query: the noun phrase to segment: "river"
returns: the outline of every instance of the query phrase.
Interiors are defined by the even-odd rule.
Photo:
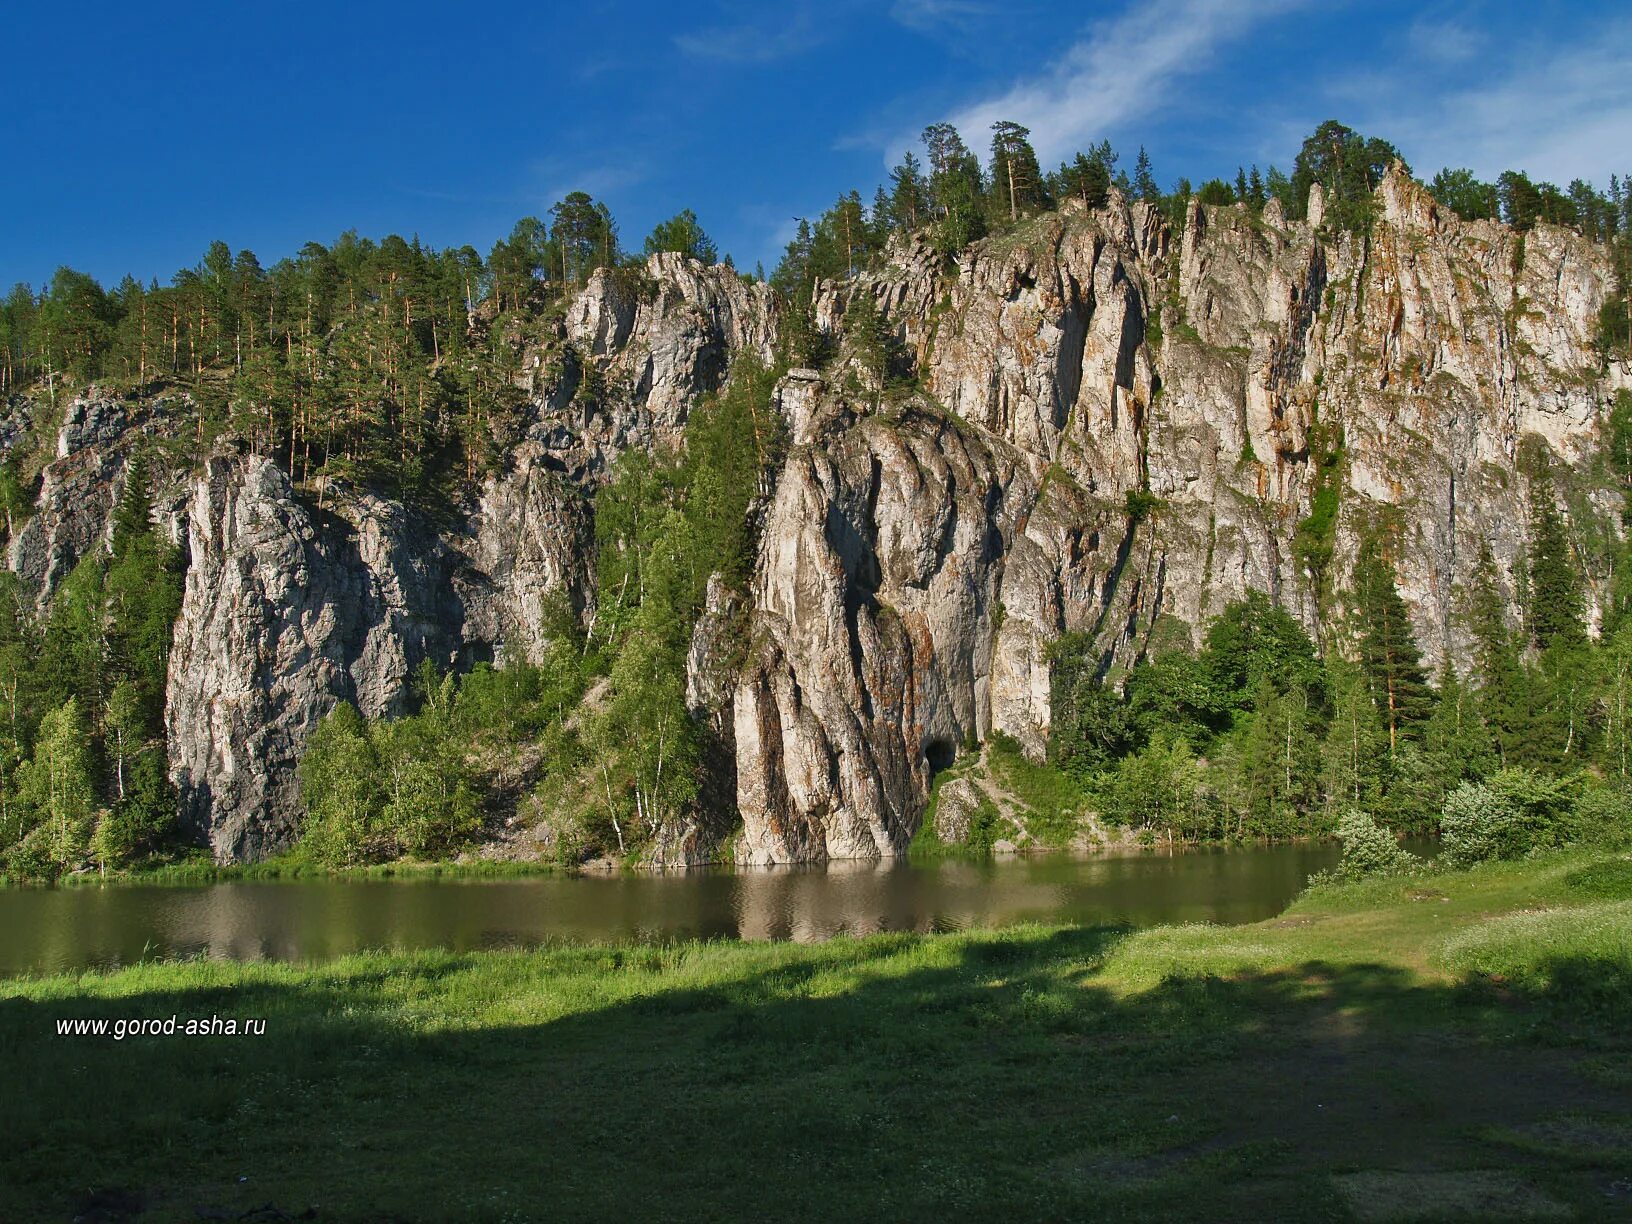
[[[941,931],[1023,922],[1134,925],[1187,922],[1243,923],[1274,915],[1296,895],[1311,873],[1336,862],[1337,849],[1324,843],[1079,857],[1060,854],[987,860],[833,864],[799,869],[708,869],[666,874],[626,873],[609,877],[561,875],[498,879],[460,879],[235,881],[193,886],[131,884],[0,890],[0,976],[106,968],[154,957],[200,956],[241,960],[320,960],[364,949],[479,949],[573,942],[695,938],[789,939],[803,941],[888,930]]]

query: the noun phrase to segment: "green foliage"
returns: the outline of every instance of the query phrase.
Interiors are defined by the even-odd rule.
[[[1342,845],[1342,856],[1338,866],[1324,876],[1320,882],[1348,882],[1372,878],[1391,878],[1411,874],[1422,867],[1421,862],[1400,847],[1395,835],[1378,824],[1370,815],[1358,808],[1348,808],[1339,815],[1335,832]]]
[[[1030,130],[1012,121],[997,121],[992,124],[993,133],[989,179],[999,215],[1006,213],[1011,224],[1023,213],[1049,206],[1049,200],[1036,155],[1029,141]]]
[[[1355,638],[1360,665],[1386,729],[1390,754],[1397,751],[1404,737],[1411,735],[1432,709],[1433,695],[1425,677],[1405,606],[1396,586],[1393,566],[1385,559],[1380,542],[1373,537],[1362,545],[1354,573],[1355,601]]]
[[[130,463],[112,519],[111,546],[87,554],[59,587],[46,616],[37,619],[21,600],[14,575],[0,583],[0,700],[5,725],[0,737],[0,855],[7,856],[13,874],[49,877],[93,863],[103,869],[123,867],[162,851],[173,839],[176,805],[167,777],[162,713],[173,627],[181,599],[180,562],[175,549],[151,527],[147,467],[139,453]],[[81,787],[41,791],[44,777],[80,777],[88,779],[80,802]],[[43,832],[46,811],[73,812]],[[81,742],[71,754],[64,745],[70,723]],[[41,794],[76,796],[71,803]]]
[[[343,702],[321,722],[307,743],[300,765],[301,788],[306,814],[302,829],[303,848],[318,861],[331,866],[345,866],[385,856],[388,847],[379,844],[381,796],[378,762],[366,726],[354,706]]]
[[[586,680],[581,645],[568,610],[560,606],[546,610],[545,621],[554,634],[542,660],[537,665],[515,662],[499,669],[482,663],[461,677],[443,673],[427,659],[413,679],[418,712],[392,720],[365,721],[349,703],[338,704],[313,733],[300,762],[301,793],[306,809],[300,849],[315,862],[334,869],[407,858],[432,859],[455,855],[480,828],[493,791],[522,748],[542,742],[557,749],[541,762],[543,768],[570,766],[576,762],[561,726],[580,702]]]
[[[1577,646],[1586,640],[1582,614],[1583,600],[1582,580],[1563,519],[1554,503],[1551,482],[1543,479],[1537,481],[1532,489],[1528,563],[1527,626],[1536,647],[1545,649],[1554,645]]]
[[[1184,648],[1159,652],[1154,657],[1139,663],[1131,673],[1125,690],[1127,714],[1134,738],[1144,741],[1161,732],[1195,745],[1209,745],[1216,734],[1228,727],[1233,697],[1216,683],[1216,668],[1212,657],[1199,658]]]
[[[1114,165],[1117,158],[1106,141],[1087,152],[1078,152],[1071,164],[1062,163],[1054,175],[1053,191],[1059,198],[1077,198],[1088,209],[1102,208],[1108,199]]]
[[[1164,504],[1160,498],[1145,489],[1128,490],[1125,500],[1124,512],[1131,523],[1138,523],[1161,509]]]
[[[703,230],[694,212],[688,208],[656,226],[644,243],[644,251],[648,255],[660,252],[674,252],[689,256],[707,264],[714,264],[718,258],[718,251],[714,242]]]
[[[1632,794],[1624,784],[1589,784],[1580,793],[1562,826],[1558,840],[1564,843],[1618,849],[1632,844]]]
[[[550,646],[541,662],[477,666],[460,679],[427,666],[416,679],[420,711],[404,718],[365,724],[348,706],[336,710],[313,740],[300,766],[308,815],[302,842],[316,860],[332,866],[454,854],[478,829],[516,753],[537,759],[534,806],[550,823],[557,858],[570,863],[598,853],[639,854],[666,827],[694,810],[709,739],[685,705],[686,652],[712,576],[732,590],[746,583],[756,545],[754,509],[786,447],[785,425],[770,403],[778,372],[745,355],[734,366],[725,389],[693,410],[680,456],[625,451],[595,501],[598,597],[586,641],[565,604],[545,610]],[[605,676],[594,706],[581,705],[588,682]]]
[[[8,852],[8,869],[19,876],[45,877],[80,866],[87,854],[95,819],[95,788],[89,739],[78,699],[72,697],[42,718],[32,759],[18,769],[15,793],[9,801],[17,807],[21,835]]]
[[[1197,840],[1208,839],[1218,835],[1216,803],[1205,787],[1201,770],[1187,742],[1157,733],[1140,750],[1121,757],[1112,769],[1101,776],[1096,792],[1100,811],[1105,820],[1128,829]]]
[[[1535,849],[1562,844],[1569,840],[1578,784],[1571,780],[1551,779],[1524,769],[1511,768],[1499,771],[1483,782],[1460,784],[1448,797],[1440,818],[1443,854],[1448,864],[1461,868],[1484,861],[1518,858]]]
[[[1357,231],[1369,230],[1375,212],[1373,193],[1390,164],[1401,157],[1397,149],[1385,140],[1365,137],[1335,120],[1326,120],[1305,140],[1296,158],[1289,192],[1294,205],[1288,216],[1303,218],[1311,185],[1320,183],[1325,195],[1326,224],[1338,229]]]
[[[1295,619],[1263,593],[1251,590],[1243,600],[1231,604],[1207,626],[1201,664],[1226,707],[1244,710],[1263,679],[1268,679],[1277,691],[1318,690],[1322,683],[1322,668],[1309,637]]]
[[[1089,807],[1090,793],[1073,776],[1049,765],[1036,763],[1026,757],[1019,743],[1005,733],[993,731],[989,741],[986,756],[993,777],[1025,807],[1024,817],[1027,829],[1042,845],[1056,847],[1068,846],[1078,832],[1081,814]],[[1013,836],[1013,826],[1005,821],[1006,832],[998,836]]]
[[[605,204],[594,201],[587,193],[575,190],[551,208],[550,239],[560,257],[562,280],[570,284],[583,284],[595,269],[616,265],[619,253],[616,226]]]
[[[1050,761],[1081,782],[1121,753],[1130,744],[1125,710],[1115,694],[1100,685],[1098,674],[1099,661],[1094,654],[1091,636],[1081,633],[1066,633],[1050,647],[1052,724],[1049,745]]]
[[[1301,565],[1309,574],[1317,594],[1323,592],[1332,555],[1344,484],[1344,439],[1341,427],[1316,421],[1309,427],[1307,439],[1312,488],[1310,513],[1298,522],[1292,547]]]
[[[927,151],[929,170],[929,193],[937,219],[934,224],[933,239],[937,250],[948,256],[955,255],[984,234],[986,229],[983,205],[984,183],[978,161],[952,125],[939,122],[925,129],[922,138]]]
[[[1427,187],[1438,203],[1449,209],[1465,220],[1479,220],[1496,219],[1500,214],[1500,200],[1496,185],[1479,181],[1470,170],[1442,168]]]

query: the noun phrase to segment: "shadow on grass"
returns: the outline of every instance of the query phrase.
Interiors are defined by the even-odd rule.
[[[179,984],[112,999],[94,995],[0,1001],[0,1061],[8,1080],[0,1124],[0,1218],[318,1218],[322,1219],[849,1218],[1343,1219],[1353,1207],[1333,1174],[1513,1169],[1539,1201],[1601,1215],[1632,1160],[1561,1160],[1490,1139],[1569,1114],[1632,1124],[1632,1093],[1581,1073],[1583,1054],[1627,1051],[1623,1030],[1569,1016],[1567,995],[1528,997],[1501,983],[1428,986],[1391,967],[1307,964],[1285,972],[1234,977],[1172,977],[1141,993],[1119,996],[1098,974],[1123,932],[1067,929],[933,939],[897,936],[801,949],[742,945],[628,955],[609,949],[358,960],[316,970],[243,971],[241,984],[187,987],[188,965],[168,971]],[[57,1018],[215,1015],[266,1017],[265,1038],[58,1038]],[[1553,990],[1566,990],[1604,965],[1557,967]]]

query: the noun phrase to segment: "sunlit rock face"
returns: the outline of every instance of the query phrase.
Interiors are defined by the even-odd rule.
[[[739,353],[771,361],[776,312],[768,287],[675,255],[656,255],[639,275],[598,274],[570,305],[561,334],[534,354],[523,377],[530,400],[525,434],[455,522],[436,521],[384,499],[339,488],[325,490],[322,507],[298,495],[275,464],[263,457],[221,453],[182,495],[181,533],[191,557],[171,665],[166,713],[170,755],[184,820],[223,861],[260,858],[286,846],[297,836],[301,810],[296,765],[317,722],[343,700],[373,718],[402,710],[413,670],[426,658],[448,667],[496,657],[537,661],[562,610],[588,621],[593,617],[593,496],[613,460],[627,447],[679,447],[688,407],[718,389]],[[26,546],[27,567],[54,576],[53,537],[92,537],[104,530],[112,494],[105,494],[86,523],[42,519],[41,543]],[[72,416],[63,433],[70,458],[127,433],[95,424],[114,409],[92,405]],[[675,836],[673,859],[702,861],[714,853],[715,842]],[[81,460],[82,467],[122,461],[114,458]]]
[[[729,841],[739,861],[766,864],[899,855],[917,829],[935,771],[998,731],[1040,756],[1051,723],[1049,646],[1067,631],[1087,634],[1113,683],[1153,644],[1196,631],[1231,601],[1261,589],[1316,632],[1334,615],[1363,534],[1384,525],[1419,641],[1430,664],[1467,653],[1456,602],[1485,542],[1503,573],[1522,552],[1534,456],[1580,466],[1592,457],[1607,404],[1632,378],[1623,364],[1603,370],[1592,340],[1612,279],[1603,249],[1546,224],[1522,237],[1494,223],[1462,223],[1397,171],[1381,184],[1370,240],[1321,228],[1323,201],[1311,200],[1311,221],[1287,222],[1281,209],[1191,207],[1180,225],[1117,196],[1097,212],[1069,206],[945,260],[920,239],[894,239],[881,268],[816,288],[815,316],[841,354],[827,369],[789,371],[772,398],[791,439],[785,460],[752,504],[760,551],[744,590],[713,586],[687,660],[687,703],[708,732],[711,805],[658,837],[655,862],[707,862]],[[534,319],[514,386],[525,407],[498,469],[437,518],[343,487],[296,491],[271,459],[224,448],[196,470],[156,471],[156,516],[190,560],[169,678],[166,728],[185,820],[222,860],[260,858],[299,834],[297,760],[315,725],[341,700],[375,716],[402,709],[417,664],[540,657],[562,613],[595,623],[593,501],[625,450],[676,451],[696,403],[721,388],[737,356],[775,359],[781,308],[768,287],[673,254],[631,270],[598,273],[564,311]],[[32,518],[13,532],[9,564],[41,603],[105,533],[131,451],[144,433],[184,430],[188,413],[88,393],[51,411],[59,436]],[[916,380],[908,393],[878,394],[848,361],[844,318],[863,295],[889,320]],[[0,450],[39,425],[8,406]],[[1589,508],[1618,530],[1613,495],[1597,493]],[[1310,518],[1320,488],[1337,511],[1324,525]]]
[[[801,376],[782,390],[796,440],[767,516],[754,591],[754,651],[737,684],[735,726],[741,861],[768,863],[899,854],[917,826],[933,772],[966,744],[998,729],[1040,755],[1050,721],[1048,645],[1066,630],[1090,634],[1113,681],[1167,624],[1191,633],[1248,590],[1266,591],[1314,632],[1350,573],[1363,534],[1388,528],[1402,592],[1429,665],[1468,649],[1456,602],[1485,542],[1504,572],[1522,551],[1529,490],[1520,451],[1539,442],[1566,464],[1588,460],[1615,389],[1632,385],[1624,365],[1603,373],[1591,340],[1611,279],[1604,251],[1571,232],[1542,225],[1523,238],[1493,223],[1465,223],[1444,212],[1397,167],[1378,189],[1379,218],[1369,242],[1319,229],[1324,202],[1311,200],[1312,222],[1288,223],[1281,211],[1191,206],[1180,234],[1143,204],[1048,216],[972,248],[946,273],[910,244],[893,248],[894,264],[818,296],[819,315],[840,331],[845,302],[871,295],[917,358],[924,393],[888,408]],[[1312,500],[1321,483],[1336,489],[1338,510],[1321,541],[1310,541]],[[1305,559],[1327,552],[1323,574],[1310,573]],[[1613,523],[1610,494],[1597,507]]]

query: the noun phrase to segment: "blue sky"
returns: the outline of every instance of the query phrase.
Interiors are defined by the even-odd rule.
[[[1028,123],[1046,165],[1107,137],[1130,162],[1142,142],[1162,183],[1232,174],[1238,162],[1289,165],[1302,136],[1328,116],[1393,140],[1425,178],[1442,164],[1466,165],[1488,178],[1511,165],[1560,183],[1632,170],[1632,15],[1622,3],[1345,3],[1340,0],[1148,0],[1136,4],[966,0],[694,0],[690,3],[436,4],[176,3],[23,3],[7,16],[7,96],[0,131],[7,172],[0,194],[0,284],[44,281],[63,262],[113,282],[126,272],[165,281],[218,237],[271,263],[311,239],[328,242],[346,228],[487,249],[520,215],[539,214],[573,188],[607,200],[633,248],[657,221],[688,205],[740,266],[773,265],[797,215],[815,216],[844,189],[871,192],[923,125],[950,116],[984,155],[992,118]]]

